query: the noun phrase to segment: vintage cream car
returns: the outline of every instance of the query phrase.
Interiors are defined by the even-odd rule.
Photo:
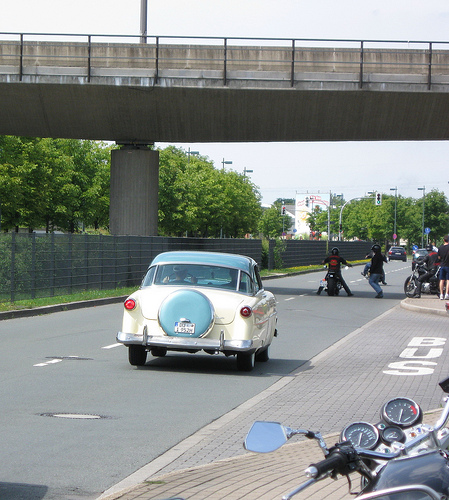
[[[277,314],[275,297],[271,292],[264,290],[256,262],[251,258],[239,255],[211,252],[189,251],[176,251],[159,254],[152,262],[143,280],[141,287],[124,301],[124,313],[122,329],[117,335],[117,340],[127,346],[130,365],[141,366],[145,364],[148,350],[154,356],[165,356],[168,351],[182,351],[192,353],[203,351],[210,354],[222,353],[227,356],[236,355],[237,368],[242,371],[252,371],[255,361],[267,361],[269,357],[269,347],[276,333]]]

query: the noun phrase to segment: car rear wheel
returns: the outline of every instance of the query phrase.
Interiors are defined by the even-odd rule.
[[[255,360],[257,362],[267,362],[269,359],[269,346],[267,346],[263,351],[259,351],[256,355]]]
[[[167,353],[167,348],[163,347],[152,347],[150,352],[151,352],[152,355],[156,357],[164,357]]]
[[[254,352],[250,354],[245,352],[243,353],[237,353],[237,367],[239,371],[244,371],[248,372],[253,370],[255,363],[255,354]]]
[[[129,346],[128,347],[128,355],[129,363],[134,366],[141,366],[145,365],[147,356],[147,353],[144,347],[136,345],[131,345]]]

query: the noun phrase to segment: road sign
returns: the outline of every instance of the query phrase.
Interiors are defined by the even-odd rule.
[[[431,229],[427,227],[424,229],[425,234],[429,234],[431,231]]]

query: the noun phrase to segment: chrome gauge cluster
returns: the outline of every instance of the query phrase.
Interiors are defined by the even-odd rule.
[[[407,398],[395,398],[388,401],[381,409],[381,421],[375,425],[365,422],[354,422],[345,427],[340,436],[342,441],[350,441],[355,447],[369,449],[374,449],[379,447],[385,450],[394,443],[405,443],[409,434],[413,433],[410,428],[422,422],[422,410],[415,402]]]
[[[373,449],[377,446],[379,439],[379,432],[377,428],[373,425],[365,422],[356,422],[349,425],[342,431],[341,436],[341,441],[349,441],[356,447],[368,449]]]
[[[396,425],[402,428],[410,427],[419,423],[422,421],[422,410],[413,400],[406,398],[394,398],[387,402],[383,407],[381,411],[381,418],[388,424]]]

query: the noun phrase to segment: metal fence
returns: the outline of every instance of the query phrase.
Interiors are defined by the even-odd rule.
[[[161,252],[177,250],[198,250],[234,253],[247,255],[266,267],[273,268],[276,262],[276,251],[285,267],[318,264],[326,254],[326,242],[314,241],[287,240],[277,247],[275,241],[270,241],[268,251],[264,252],[261,239],[217,239],[117,236],[73,235],[74,234],[5,233],[0,235],[0,301],[13,301],[71,294],[79,291],[92,290],[113,289],[139,285],[143,275],[152,259]],[[339,242],[338,245],[345,257],[350,260],[363,259],[371,245],[365,242]]]
[[[364,241],[348,242],[338,241],[340,242],[333,242],[306,240],[285,240],[285,247],[281,253],[280,257],[284,266],[288,268],[292,267],[314,265],[320,264],[324,258],[334,246],[339,248],[341,255],[347,260],[363,260],[370,250],[372,243]],[[274,254],[275,242],[272,240],[270,247],[270,258],[274,260]],[[268,268],[274,268],[274,262],[270,260]]]
[[[448,42],[426,41],[352,40],[284,38],[193,37],[169,36],[146,36],[143,44],[141,38],[135,35],[102,35],[15,33],[1,32],[0,37],[0,67],[8,73],[17,74],[19,81],[30,75],[54,75],[54,67],[59,67],[62,75],[70,75],[90,82],[100,75],[116,76],[123,73],[114,73],[114,69],[132,68],[132,75],[152,76],[156,85],[165,70],[171,79],[176,78],[185,79],[189,71],[201,70],[201,75],[207,70],[211,70],[210,79],[215,79],[225,86],[233,79],[239,78],[239,70],[272,71],[271,79],[284,81],[293,88],[298,79],[305,80],[312,78],[311,72],[328,72],[341,75],[342,81],[351,81],[361,88],[366,84],[372,84],[381,74],[412,75],[419,77],[415,83],[424,84],[429,90],[434,85],[440,85],[439,77],[449,73]],[[74,72],[75,68],[83,69],[81,73]]]

